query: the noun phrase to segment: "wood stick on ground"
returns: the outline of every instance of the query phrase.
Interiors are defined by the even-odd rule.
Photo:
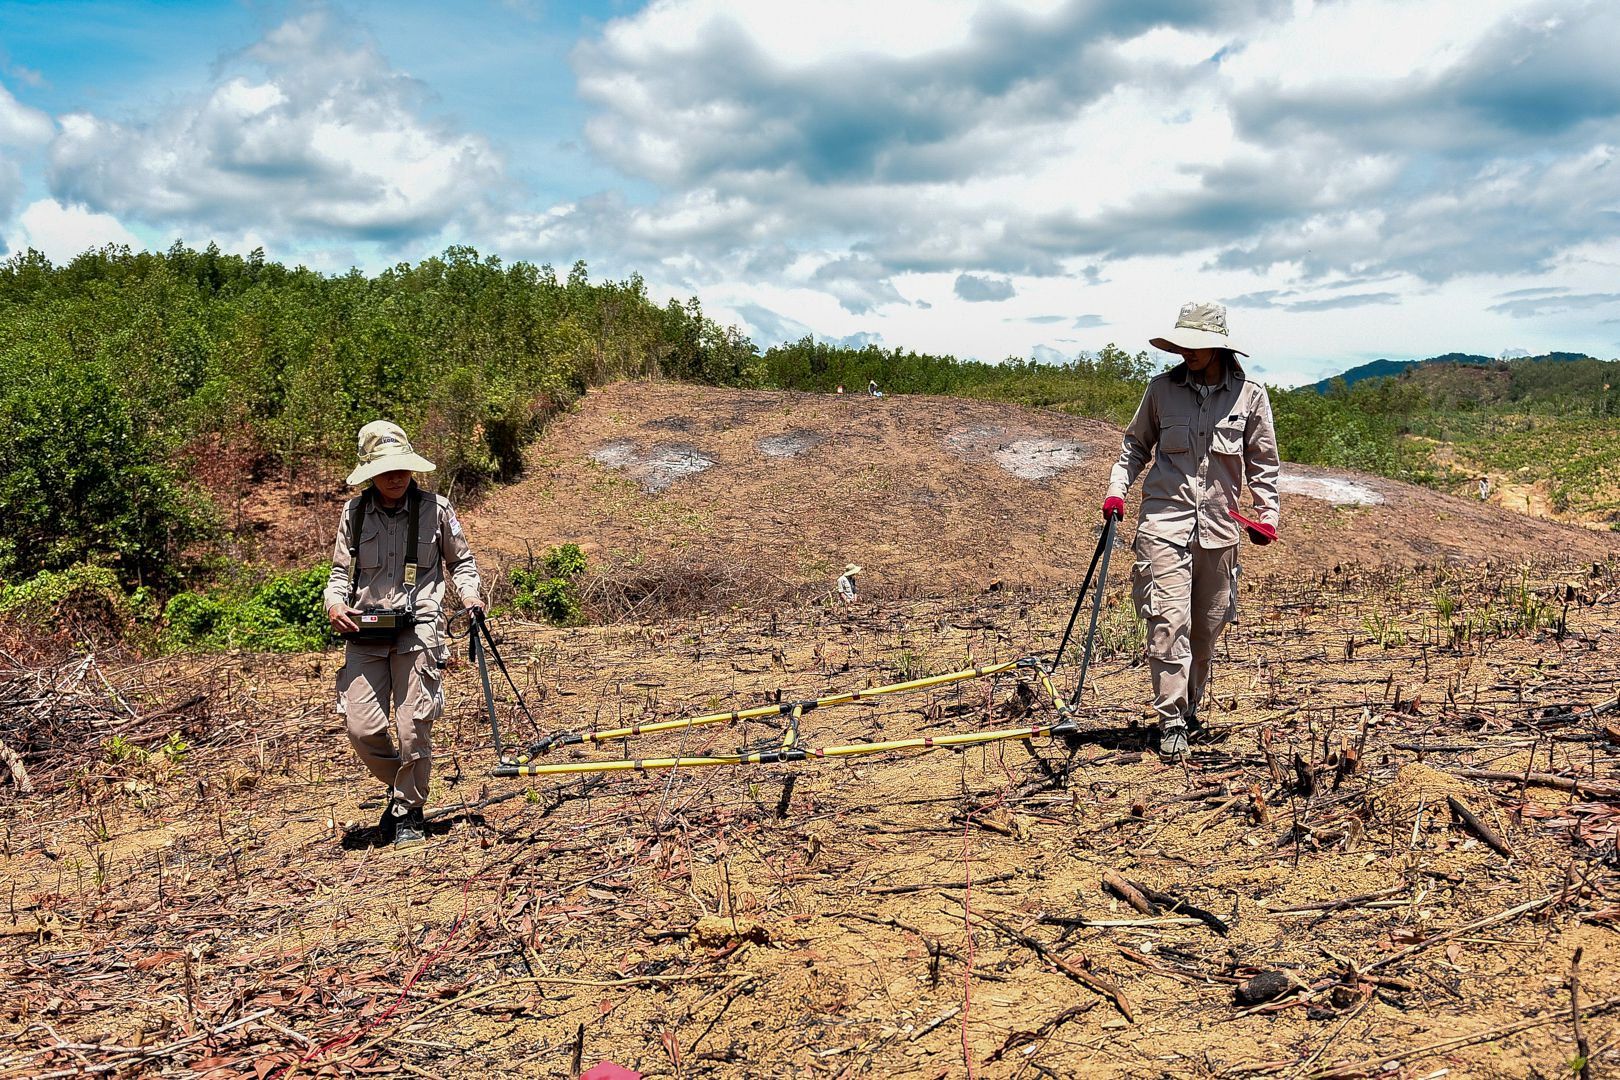
[[[891,895],[936,889],[963,889],[967,887],[963,881],[934,881],[888,886],[877,886],[865,888],[863,892],[876,895]],[[1008,881],[1023,876],[1019,873],[1011,872],[976,879],[971,883],[974,887]]]
[[[1207,985],[1211,983],[1219,983],[1229,985],[1240,985],[1246,982],[1244,978],[1199,971],[1195,969],[1162,963],[1146,955],[1122,945],[1117,947],[1122,955],[1155,973],[1194,985]]]
[[[1436,934],[1420,942],[1365,966],[1361,971],[1368,972],[1389,966],[1437,944],[1488,926],[1499,924],[1550,905],[1560,898],[1560,893],[1551,893],[1541,898],[1527,902],[1494,915],[1475,920],[1454,929]]]
[[[1561,1013],[1553,1016],[1527,1020],[1473,1034],[1454,1037],[1375,1058],[1371,1058],[1332,1067],[1309,1074],[1310,1080],[1350,1080],[1385,1071],[1387,1066],[1431,1054],[1447,1052],[1470,1045],[1498,1040],[1520,1032],[1560,1022],[1565,1017]],[[1620,996],[1590,1006],[1582,1010],[1585,1016],[1590,1017],[1608,1013],[1620,1005]]]
[[[1102,887],[1108,892],[1123,900],[1136,910],[1147,915],[1160,915],[1160,909],[1155,905],[1132,884],[1116,872],[1110,870],[1103,873],[1101,881]]]
[[[1584,1033],[1580,1006],[1579,965],[1584,950],[1578,946],[1572,956],[1569,981],[1571,1002],[1571,1021],[1576,1045],[1579,1064],[1578,1071],[1581,1080],[1591,1080],[1590,1071],[1590,1052],[1588,1043]]]
[[[1401,883],[1386,889],[1359,894],[1333,901],[1282,908],[1267,908],[1268,913],[1277,915],[1326,913],[1352,908],[1364,903],[1389,898],[1409,889],[1409,884],[1404,879]]]
[[[1087,972],[1069,963],[1036,938],[1021,932],[991,915],[980,913],[979,917],[990,923],[1007,935],[1035,952],[1039,957],[1076,981],[1110,998],[1127,1021],[1135,1023],[1134,1008],[1128,997],[1110,980]]]
[[[1181,897],[1155,889],[1138,882],[1127,879],[1129,884],[1134,887],[1150,901],[1160,906],[1165,913],[1186,915],[1198,920],[1223,937],[1228,935],[1230,929],[1225,922],[1211,912],[1193,905]]]
[[[1544,772],[1512,772],[1500,770],[1461,768],[1454,771],[1455,775],[1467,778],[1494,781],[1518,783],[1522,781],[1530,784],[1574,792],[1581,795],[1602,798],[1620,797],[1620,783],[1598,779],[1589,780]]]
[[[1504,858],[1511,860],[1514,856],[1513,850],[1488,826],[1484,823],[1464,804],[1454,796],[1447,795],[1446,800],[1453,813],[1465,827]]]
[[[17,787],[18,792],[25,795],[33,793],[34,788],[20,756],[0,741],[0,762],[4,763],[10,772]]]

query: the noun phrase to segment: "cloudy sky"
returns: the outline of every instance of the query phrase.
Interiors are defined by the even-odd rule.
[[[1620,356],[1620,5],[1610,0],[827,0],[795,4],[725,0],[350,0],[346,2],[7,0],[0,7],[0,252],[36,247],[58,262],[106,241],[162,249],[178,238],[335,272],[418,260],[458,243],[510,260],[590,265],[593,278],[642,274],[656,298],[699,296],[712,317],[742,326],[761,346],[806,335],[967,356],[1064,358],[1114,342],[1139,350],[1192,297],[1228,303],[1234,333],[1268,381],[1291,386],[1374,358],[1565,349]]]

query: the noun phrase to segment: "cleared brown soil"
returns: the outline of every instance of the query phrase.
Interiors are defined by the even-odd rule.
[[[1115,569],[1078,737],[766,766],[611,773],[600,779],[492,780],[477,677],[463,664],[449,674],[432,803],[446,811],[430,844],[403,853],[375,846],[373,784],[351,760],[329,700],[337,654],[61,664],[6,716],[54,715],[78,739],[33,762],[37,795],[0,785],[5,860],[0,867],[0,1078],[67,1075],[561,1077],[606,1057],[653,1076],[1158,1077],[1343,1076],[1570,1077],[1572,953],[1596,1075],[1614,1069],[1619,1035],[1620,761],[1607,728],[1620,676],[1620,563],[1601,537],[1358,476],[1388,501],[1356,510],[1286,496],[1282,545],[1245,553],[1243,620],[1226,634],[1207,718],[1215,732],[1184,768],[1159,764],[1144,720],[1148,690]],[[821,587],[848,558],[865,563],[872,598],[851,609],[782,601],[719,614],[562,631],[505,621],[503,651],[546,731],[604,728],[817,695],[1054,651],[1095,538],[1093,518],[1116,435],[1102,426],[1025,410],[931,399],[842,400],[625,385],[593,396],[535,449],[531,478],[464,516],[479,554],[584,539],[601,560],[665,546],[769,569],[785,597]],[[805,714],[801,742],[812,748],[1050,722],[1052,706],[1008,676]],[[544,761],[725,752],[781,740],[777,719],[553,750]],[[993,454],[1023,438],[1073,441],[1096,455],[1042,483],[1012,477]],[[629,473],[667,440],[716,462],[650,496]],[[1100,887],[1110,873],[1181,898],[1225,923],[1138,912]],[[109,754],[115,731],[155,750],[172,729],[194,745],[178,766]],[[1234,1003],[1233,984],[1261,971],[1282,973],[1288,993],[1259,1010]],[[1506,857],[1454,822],[1446,795],[1462,801],[1510,846]],[[761,454],[759,440],[800,431],[823,440],[793,458]],[[592,449],[630,439],[626,472],[587,463]],[[1066,692],[1077,677],[1070,655],[1054,676]],[[527,726],[503,703],[507,731]]]

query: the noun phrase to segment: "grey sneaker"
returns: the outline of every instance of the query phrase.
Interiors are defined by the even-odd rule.
[[[1189,750],[1188,731],[1186,723],[1165,724],[1161,730],[1159,755],[1166,761],[1177,761],[1187,757]]]
[[[394,820],[394,832],[392,843],[396,846],[412,844],[425,841],[427,837],[423,812],[421,807],[408,809],[403,816],[396,816]]]

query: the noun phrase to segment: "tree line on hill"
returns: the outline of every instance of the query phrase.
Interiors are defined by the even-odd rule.
[[[840,347],[808,338],[764,348],[704,315],[699,299],[655,303],[640,278],[591,281],[583,262],[561,275],[550,266],[503,262],[465,247],[377,273],[328,275],[266,261],[261,250],[243,257],[177,243],[163,253],[104,247],[57,266],[36,251],[22,252],[0,264],[0,501],[8,526],[0,532],[0,587],[16,588],[34,574],[100,567],[125,585],[167,595],[221,571],[207,556],[220,519],[197,480],[217,460],[294,468],[307,461],[348,462],[359,424],[383,415],[402,423],[441,467],[440,483],[465,487],[511,479],[521,470],[523,449],[548,419],[595,385],[619,379],[653,377],[728,386],[829,392],[840,383],[857,390],[873,378],[888,392],[966,395],[1049,407],[1123,423],[1156,369],[1148,354],[1109,347],[1058,364],[1015,359],[993,364],[876,346]],[[1423,480],[1433,471],[1406,439],[1416,418],[1465,407],[1464,399],[1401,377],[1330,390],[1272,391],[1280,441],[1286,459]],[[1527,370],[1513,384],[1538,401],[1558,396]]]

